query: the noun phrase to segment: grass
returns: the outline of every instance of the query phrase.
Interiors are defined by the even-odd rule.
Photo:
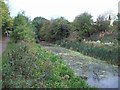
[[[92,44],[89,44],[81,42],[72,42],[68,41],[68,42],[63,41],[61,42],[60,41],[56,42],[57,44],[63,46],[61,47],[65,47],[69,49],[70,49],[83,53],[85,55],[86,55],[100,59],[109,62],[107,63],[118,64],[119,60],[118,59],[118,47],[116,46],[112,46],[98,45],[94,44],[96,45]]]
[[[74,75],[73,71],[67,66],[64,64],[63,60],[56,56],[50,52],[47,51],[40,47],[40,45],[33,43],[29,43],[23,42],[15,43],[9,42],[7,48],[3,54],[2,61],[2,76],[3,82],[2,87],[5,88],[85,88],[83,89],[88,90],[92,89],[91,87],[86,84],[84,80],[83,80],[79,77]]]

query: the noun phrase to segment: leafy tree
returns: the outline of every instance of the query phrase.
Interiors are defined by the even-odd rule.
[[[85,12],[86,13],[82,13],[82,14],[77,16],[76,18],[75,16],[75,19],[73,23],[75,27],[75,31],[79,31],[78,32],[81,38],[82,37],[87,37],[85,36],[89,37],[91,32],[92,32],[92,22],[93,24],[92,16],[89,14]]]
[[[108,22],[107,18],[103,17],[105,16],[99,15],[97,19],[97,23],[96,21],[97,27],[96,28],[98,32],[104,31],[109,29],[109,20]]]
[[[13,26],[14,30],[17,26],[21,26],[28,25],[30,21],[29,20],[25,15],[23,11],[22,13],[19,13],[14,19],[14,24],[13,22],[14,28]]]
[[[120,13],[118,13],[117,17],[118,15],[118,39],[120,42]]]
[[[33,29],[28,18],[24,15],[24,13],[20,14],[18,14],[14,19],[14,25],[13,29],[14,29],[11,35],[11,38],[16,42],[21,41],[22,40],[30,42],[28,41],[34,41],[34,34],[32,30],[33,30]]]
[[[43,25],[43,23],[47,20],[45,18],[41,17],[35,17],[32,22],[32,23],[35,28],[36,37],[37,41],[40,39],[40,30]]]
[[[54,41],[60,40],[69,36],[70,32],[69,34],[70,28],[69,22],[62,17],[51,21],[50,26],[49,24],[48,30],[46,35],[46,39],[49,41],[53,42]]]
[[[46,34],[48,30],[49,24],[50,26],[50,21],[49,20],[45,20],[43,24],[40,29],[39,34],[40,34],[40,38],[41,40],[45,40],[46,38]]]
[[[0,1],[0,5],[1,3],[0,9],[1,15],[2,19],[1,17],[2,20],[0,20],[1,21],[3,22],[0,22],[0,30],[2,30],[2,35],[4,35],[5,32],[7,28],[12,28],[13,22],[12,18],[10,17],[10,13],[8,8],[4,1],[4,0],[1,1],[1,0]],[[2,29],[1,28],[2,25]]]

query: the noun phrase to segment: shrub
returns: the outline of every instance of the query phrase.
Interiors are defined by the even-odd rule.
[[[16,44],[14,45],[13,43],[14,48],[13,46],[11,49],[10,48],[8,52],[6,52],[5,56],[3,53],[3,57],[7,57],[5,58],[4,59],[3,64],[3,78],[2,76],[3,80],[3,87],[15,87],[12,85],[16,85],[14,84],[19,85],[17,84],[22,82],[18,82],[16,80],[20,79],[18,80],[22,81],[24,80],[20,80],[21,79],[29,77],[28,75],[31,75],[30,72],[31,74],[30,70],[31,72],[29,65],[28,67],[29,61],[31,65],[30,59],[33,57],[28,57],[28,55],[32,56],[26,52],[28,52],[27,46],[26,48],[26,45],[22,44],[22,47],[21,44]],[[12,79],[15,80],[16,82],[12,82]]]
[[[80,77],[75,76],[73,72],[69,67],[64,64],[63,60],[49,52],[48,52],[43,49],[38,45],[34,43],[30,43],[22,41],[23,42],[16,43],[12,43],[10,42],[7,49],[3,54],[2,74],[3,85],[1,86],[4,88],[42,88],[86,88],[86,90],[89,90],[89,86],[86,84],[84,80],[80,79]],[[68,77],[67,79],[64,77]],[[76,84],[73,84],[74,83]]]
[[[31,30],[30,32],[30,28],[26,26],[17,26],[19,27],[15,27],[17,28],[13,31],[11,36],[13,41],[17,43],[18,42],[22,40],[25,41],[30,42],[34,41],[34,34]]]
[[[19,14],[15,17],[14,22],[14,28],[13,26],[14,29],[11,35],[12,40],[17,43],[18,42],[22,40],[29,42],[34,42],[34,35],[33,28],[30,23],[29,19],[23,14]]]
[[[39,80],[37,79],[43,78],[44,73],[45,73],[49,74],[47,73],[52,70],[52,68],[51,63],[48,62],[47,64],[48,68],[45,68],[46,64],[46,62],[45,61],[41,61],[41,60],[36,57],[37,50],[34,45],[34,44],[31,43],[30,46],[28,43],[22,42],[20,42],[16,44],[12,44],[12,47],[6,52],[5,53],[3,56],[3,78],[2,76],[3,80],[3,87],[26,87],[27,82],[28,80],[30,85],[27,85],[29,88],[31,84],[32,86],[32,82],[34,82],[34,80]],[[19,85],[21,86],[16,86]],[[37,61],[39,60],[39,62]]]

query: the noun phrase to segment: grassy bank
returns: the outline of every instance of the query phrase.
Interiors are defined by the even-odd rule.
[[[40,47],[40,45],[34,43],[30,43],[22,41],[18,43],[9,42],[8,46],[4,53],[3,52],[2,63],[2,78],[3,82],[2,87],[5,88],[44,88],[85,88],[85,90],[89,90],[90,88],[85,82],[85,81],[74,75],[73,71],[64,64],[63,60],[62,60],[58,57],[47,51],[46,51]]]
[[[118,47],[114,45],[115,46],[109,46],[94,44],[89,44],[82,42],[78,42],[66,41],[68,42],[64,41],[59,41],[55,43],[63,47],[77,51],[83,53],[85,55],[86,55],[100,59],[109,62],[107,63],[117,64],[117,66],[119,62],[118,57]]]

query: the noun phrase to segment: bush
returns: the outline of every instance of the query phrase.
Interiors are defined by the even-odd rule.
[[[27,17],[23,14],[19,14],[15,17],[14,22],[14,29],[11,35],[12,40],[17,43],[18,42],[22,40],[25,41],[30,42],[34,42],[35,35],[34,34],[32,24],[31,26],[30,22]]]
[[[43,49],[38,45],[34,43],[30,43],[22,41],[23,42],[15,43],[9,43],[8,47],[4,53],[3,54],[2,74],[3,85],[1,86],[4,88],[42,88],[78,88],[86,88],[86,90],[89,90],[89,86],[85,83],[85,81],[74,75],[73,71],[64,64],[63,60],[49,52],[48,52]],[[67,77],[69,78],[66,78]],[[76,84],[73,84],[74,83]]]
[[[36,63],[37,65],[36,61],[37,59],[35,55],[36,51],[32,48],[26,43],[22,42],[16,44],[12,44],[12,47],[6,52],[4,53],[6,54],[3,54],[3,78],[2,76],[3,80],[3,87],[25,87],[26,83],[27,85],[26,81],[29,80],[34,80],[36,78],[34,72],[33,74],[33,70],[36,70],[37,72],[43,74],[40,71],[40,66],[37,66],[36,68]],[[20,86],[16,86],[19,84]],[[21,83],[23,84],[20,85],[20,83]],[[24,85],[23,83],[24,81]],[[13,81],[14,80],[16,81]]]
[[[23,40],[24,41],[30,42],[34,42],[34,32],[33,34],[32,29],[30,32],[30,27],[24,26],[17,26],[15,30],[12,32],[11,36],[12,40],[16,43]]]

